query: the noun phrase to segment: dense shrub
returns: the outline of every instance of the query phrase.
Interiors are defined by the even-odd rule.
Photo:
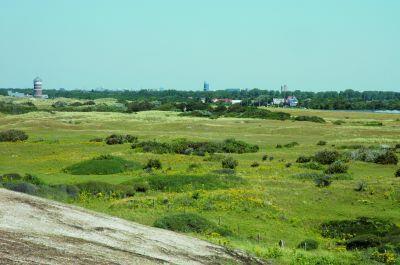
[[[288,162],[290,163],[286,163],[285,166],[287,168],[288,168],[292,166],[292,163]]]
[[[320,123],[325,123],[325,120],[323,118],[316,116],[298,116],[294,118],[297,121],[306,121]]]
[[[223,168],[235,169],[238,165],[238,161],[232,158],[232,157],[228,157],[226,158],[221,161],[222,167]]]
[[[105,138],[105,140],[106,144],[111,145],[128,143],[132,143],[137,142],[138,138],[135,136],[129,135],[121,135],[113,134]]]
[[[266,161],[268,158],[268,154],[267,156],[266,154],[262,156],[262,161]]]
[[[290,143],[283,145],[283,147],[290,148],[294,147],[295,146],[299,145],[299,143],[295,142],[290,142]]]
[[[29,183],[36,185],[43,185],[44,183],[41,179],[36,176],[30,174],[26,174],[23,178],[23,180]]]
[[[197,142],[189,141],[185,139],[177,139],[169,143],[163,143],[152,141],[139,142],[132,145],[132,149],[140,149],[145,152],[149,152],[161,154],[168,153],[174,153],[178,154],[191,155],[191,154],[203,156],[208,153],[210,154],[217,153],[252,153],[256,152],[260,149],[257,145],[253,145],[240,141],[233,139],[228,139],[220,143],[214,142]]]
[[[357,183],[355,188],[354,189],[355,191],[362,192],[366,190],[367,188],[367,183],[363,181],[361,181]]]
[[[301,167],[313,170],[321,170],[325,168],[320,164],[316,162],[309,162],[307,163],[303,163],[301,166]]]
[[[333,122],[331,122],[335,125],[341,125],[347,123],[345,121],[341,120],[337,120]]]
[[[325,171],[326,174],[335,174],[346,173],[348,169],[348,165],[340,161],[335,161],[334,163],[330,164],[328,168]]]
[[[147,192],[150,188],[150,186],[148,182],[146,181],[140,181],[142,182],[137,182],[133,183],[133,189],[137,192]]]
[[[362,234],[357,236],[356,236],[346,241],[346,248],[349,250],[365,249],[366,248],[376,247],[382,244],[381,239],[381,238],[375,235],[369,234]]]
[[[261,165],[259,163],[255,161],[255,163],[254,161],[251,165],[251,167],[258,167]]]
[[[317,187],[327,187],[331,185],[332,181],[332,180],[331,176],[327,175],[325,175],[320,177],[319,177],[314,180],[315,183]]]
[[[391,222],[384,219],[367,217],[360,217],[353,220],[337,220],[326,222],[321,225],[321,232],[322,236],[330,238],[347,239],[354,238],[352,237],[368,234],[377,236],[381,237],[385,237],[391,235],[400,235],[400,228],[395,224]]]
[[[338,152],[336,151],[325,150],[317,152],[314,156],[314,160],[319,163],[324,165],[331,164],[337,160],[340,156]]]
[[[104,175],[120,173],[128,170],[140,168],[140,164],[135,162],[126,160],[122,158],[109,155],[104,155],[89,160],[83,161],[79,163],[72,165],[64,169],[64,171],[70,174],[75,175]]]
[[[6,182],[2,184],[4,185],[3,186],[8,189],[11,190],[18,192],[26,193],[27,194],[34,195],[37,193],[38,189],[35,185],[27,182]]]
[[[318,245],[319,245],[317,241],[313,239],[308,239],[301,241],[297,246],[297,248],[299,248],[303,249],[307,251],[309,250],[313,250],[318,249]]]
[[[37,111],[37,107],[31,102],[19,103],[8,102],[0,101],[0,111],[1,113],[17,115],[20,114],[28,113],[30,112]]]
[[[324,146],[328,143],[325,141],[321,140],[317,142],[317,145],[322,146]]]
[[[395,173],[395,177],[399,177],[400,179],[400,168],[398,169],[397,169]]]
[[[205,234],[216,233],[225,236],[232,234],[229,230],[223,227],[219,226],[197,214],[191,213],[182,213],[176,214],[167,215],[163,217],[156,220],[154,224],[155,227],[181,232],[187,232],[185,233],[192,232]]]
[[[4,174],[0,177],[0,181],[4,182],[11,181],[21,180],[22,178],[22,176],[20,174],[16,173],[6,173],[8,174]]]
[[[199,190],[207,190],[222,189],[234,187],[241,184],[245,182],[241,177],[231,174],[222,174],[218,175],[214,174],[194,175],[167,175],[151,174],[153,175],[146,176],[139,179],[131,180],[124,183],[124,185],[133,186],[135,187],[136,183],[140,183],[147,182],[151,190],[182,192],[186,191]]]
[[[277,148],[281,148],[284,147],[280,144],[277,144],[276,147]]]
[[[28,135],[23,131],[19,130],[16,130],[12,129],[12,130],[1,131],[0,134],[0,142],[11,142],[24,141],[28,139]]]
[[[162,165],[160,160],[156,159],[149,159],[144,168],[145,169],[162,169]]]
[[[398,162],[398,158],[396,154],[392,151],[387,150],[386,152],[379,154],[376,158],[374,162],[380,164],[384,164],[384,165],[388,164],[392,164],[396,165]]]
[[[307,156],[302,155],[298,157],[296,161],[298,163],[307,163],[311,161],[312,159],[312,157],[309,157]]]

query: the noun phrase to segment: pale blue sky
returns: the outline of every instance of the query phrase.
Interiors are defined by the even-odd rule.
[[[248,88],[277,89],[285,82],[290,89],[312,90],[341,90],[350,88],[360,90],[387,90],[400,91],[400,0],[196,0],[0,0],[0,87],[30,87],[33,78],[37,75],[43,77],[45,88],[93,88],[101,86],[107,88],[153,88],[200,89],[204,80],[209,81],[213,90],[233,87]]]

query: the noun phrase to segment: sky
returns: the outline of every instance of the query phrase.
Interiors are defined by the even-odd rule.
[[[32,81],[37,75],[43,79],[44,88],[89,89],[101,87],[109,89],[131,89],[158,88],[186,90],[201,90],[204,81],[209,81],[211,89],[242,88],[279,89],[285,83],[290,90],[324,91],[346,89],[400,91],[400,1],[394,0],[186,0],[0,0],[0,88],[32,87]]]

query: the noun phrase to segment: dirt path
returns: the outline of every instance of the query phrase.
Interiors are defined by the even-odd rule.
[[[246,264],[262,264],[261,262],[240,252],[233,252],[207,242],[165,230],[154,228],[93,212],[84,209],[2,189],[0,189],[0,264],[124,264]]]

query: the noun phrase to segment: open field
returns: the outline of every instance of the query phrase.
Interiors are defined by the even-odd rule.
[[[148,225],[152,225],[160,216],[173,213],[197,213],[209,220],[227,227],[233,234],[224,236],[218,234],[190,233],[195,236],[220,244],[243,249],[279,264],[290,264],[303,257],[325,257],[332,264],[367,264],[372,261],[366,258],[364,252],[348,251],[336,245],[334,240],[322,237],[318,226],[328,220],[352,219],[362,216],[386,218],[400,226],[400,178],[394,178],[398,166],[353,161],[349,162],[348,179],[334,180],[328,188],[317,188],[312,180],[295,179],[294,174],[319,171],[304,168],[295,161],[301,155],[311,155],[323,149],[334,149],[344,153],[343,145],[359,144],[367,146],[384,144],[391,145],[400,143],[400,115],[334,111],[283,110],[297,115],[316,115],[324,118],[327,123],[228,118],[214,119],[179,117],[177,113],[152,111],[133,114],[113,113],[35,112],[19,115],[0,115],[0,130],[17,129],[25,131],[30,137],[26,142],[0,143],[0,174],[11,173],[30,174],[35,175],[48,184],[73,184],[96,180],[116,184],[143,179],[148,180],[153,175],[167,177],[176,176],[203,176],[221,168],[220,161],[204,161],[204,157],[191,155],[141,153],[130,148],[129,144],[107,145],[103,142],[89,142],[94,138],[104,138],[111,134],[131,134],[143,140],[169,141],[178,138],[200,141],[208,140],[217,141],[232,138],[260,146],[258,153],[231,154],[239,163],[235,174],[244,180],[229,187],[216,186],[209,189],[188,186],[163,190],[151,189],[144,193],[137,193],[132,197],[121,199],[98,196],[82,196],[69,202],[84,207]],[[116,156],[144,165],[151,158],[158,158],[162,163],[163,169],[148,173],[140,168],[111,175],[72,175],[63,171],[67,166],[105,154]],[[301,241],[308,238],[317,240],[321,246],[315,251],[294,250]],[[294,141],[300,144],[291,148],[276,148],[277,144],[286,144]],[[366,190],[360,193],[353,189],[362,181],[367,184]],[[380,121],[384,126],[366,126],[367,122]],[[285,241],[285,249],[277,248],[279,240]],[[317,146],[319,140],[327,141],[327,146]],[[274,160],[262,161],[264,153]],[[342,125],[332,124],[338,120],[345,121]],[[256,160],[260,167],[250,167]],[[189,169],[192,163],[197,166]]]

